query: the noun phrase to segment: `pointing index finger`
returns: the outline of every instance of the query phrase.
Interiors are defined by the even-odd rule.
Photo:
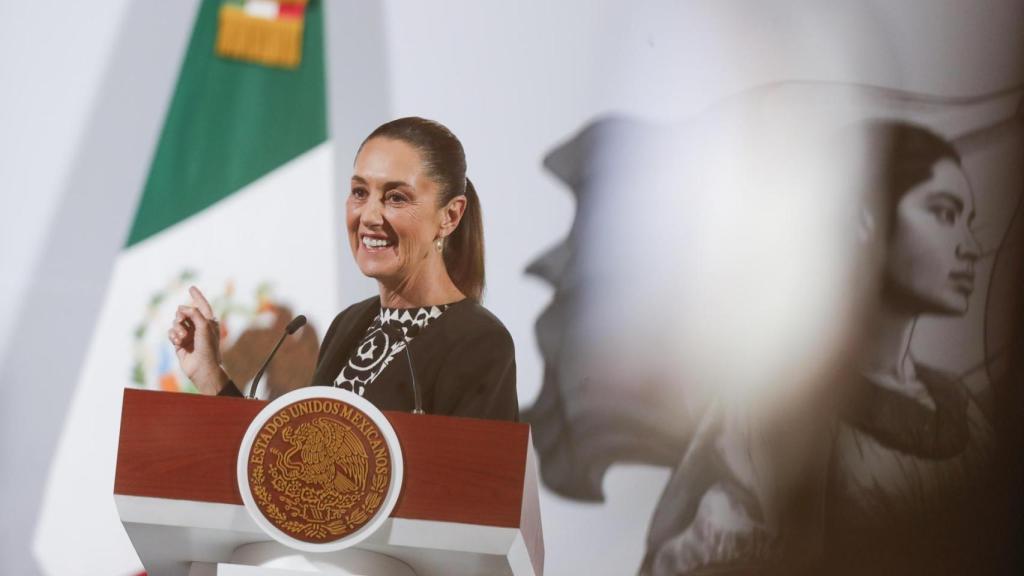
[[[215,317],[211,306],[200,290],[194,286],[190,286],[189,292],[193,300],[194,305],[206,319],[212,319]]]

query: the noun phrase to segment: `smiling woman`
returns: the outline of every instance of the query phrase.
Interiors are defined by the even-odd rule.
[[[378,281],[379,295],[353,305],[337,315],[324,337],[312,384],[340,386],[364,396],[382,410],[413,410],[414,404],[413,381],[422,393],[424,410],[433,414],[518,420],[514,346],[508,331],[497,318],[479,304],[484,286],[483,231],[479,197],[466,175],[465,153],[459,140],[442,124],[421,118],[409,117],[385,123],[368,136],[357,153],[346,206],[346,223],[351,251],[361,273]],[[192,288],[193,305],[180,307],[169,333],[184,371],[204,394],[240,395],[220,361],[217,322],[200,290]]]
[[[410,297],[417,301],[441,301],[469,297],[480,300],[484,282],[482,224],[478,197],[466,175],[465,157],[460,143],[447,129],[424,120],[402,119],[382,125],[367,138],[357,155],[347,207],[347,223],[351,246],[357,263],[363,273],[378,280],[387,292],[387,297],[399,299],[385,304],[410,305],[400,299]],[[433,252],[440,254],[443,258],[431,258]]]

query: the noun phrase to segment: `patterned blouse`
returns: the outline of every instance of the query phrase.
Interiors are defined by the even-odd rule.
[[[450,306],[446,305],[412,308],[382,308],[350,355],[348,361],[334,381],[334,386],[348,389],[362,396],[375,379],[416,336],[433,320],[441,316]]]

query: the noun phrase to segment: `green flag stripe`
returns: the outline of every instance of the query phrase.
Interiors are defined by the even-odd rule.
[[[131,246],[208,207],[327,139],[321,4],[311,1],[307,6],[301,65],[295,70],[284,70],[219,58],[214,52],[220,0],[205,0],[201,6],[139,206],[127,242]]]

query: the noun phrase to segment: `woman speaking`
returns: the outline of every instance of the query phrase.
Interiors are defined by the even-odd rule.
[[[346,206],[346,225],[352,254],[361,272],[377,280],[379,295],[352,305],[337,315],[325,335],[311,385],[337,386],[358,393],[382,410],[412,410],[415,404],[411,376],[420,389],[425,411],[432,414],[518,420],[514,344],[505,326],[479,303],[484,286],[483,230],[480,202],[466,174],[465,152],[459,140],[443,124],[411,116],[386,123],[370,133],[357,152]],[[204,394],[241,395],[220,362],[219,329],[210,305],[198,289],[192,287],[192,306],[180,306],[168,335],[184,372]]]

